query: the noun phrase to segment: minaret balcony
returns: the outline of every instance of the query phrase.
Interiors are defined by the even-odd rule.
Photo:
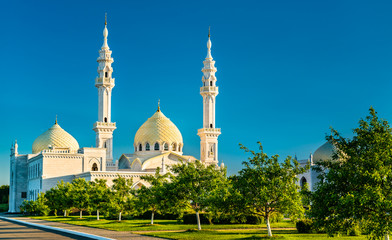
[[[212,86],[205,86],[200,88],[200,93],[202,93],[207,92],[205,93],[211,92],[218,93],[218,87]]]
[[[198,129],[198,133],[196,133],[200,136],[203,135],[206,135],[210,137],[218,137],[221,133],[221,129],[219,128],[200,128],[202,129]]]
[[[116,123],[114,122],[95,122],[93,128],[94,131],[107,132],[113,132],[116,128]]]
[[[114,85],[114,78],[108,78],[110,77],[104,78],[97,77],[95,81],[95,85],[112,85],[113,88]]]

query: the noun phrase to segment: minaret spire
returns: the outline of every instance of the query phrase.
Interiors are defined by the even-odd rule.
[[[209,29],[207,45],[207,56],[203,62],[204,66],[202,69],[203,74],[202,81],[203,85],[200,89],[200,93],[203,98],[203,128],[198,130],[198,134],[201,138],[201,142],[200,151],[201,151],[200,160],[205,163],[208,164],[218,165],[218,137],[221,133],[219,128],[215,128],[215,105],[216,97],[219,93],[216,84],[217,78],[216,80],[215,74],[217,70],[214,66],[215,62],[212,57],[211,53],[211,49],[210,28]]]
[[[102,46],[99,52],[99,56],[97,62],[99,63],[98,68],[98,76],[95,81],[95,85],[98,90],[98,121],[94,125],[93,129],[96,133],[96,147],[101,148],[106,148],[106,160],[110,163],[113,159],[113,132],[116,128],[116,124],[111,121],[111,96],[112,90],[115,85],[115,79],[111,77],[113,73],[113,69],[111,65],[114,61],[111,56],[112,52],[109,48],[107,41],[108,32],[107,25],[107,16],[105,13],[105,24],[103,32],[104,41]]]
[[[105,26],[103,31],[104,41],[104,42],[101,49],[109,49],[109,47],[107,43],[108,30],[107,29],[107,15],[105,12]]]

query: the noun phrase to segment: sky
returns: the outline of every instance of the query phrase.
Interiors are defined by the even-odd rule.
[[[114,154],[115,160],[124,153],[132,153],[134,136],[139,127],[156,111],[159,98],[162,112],[174,122],[181,132],[184,140],[184,154],[199,157],[200,140],[196,132],[202,125],[202,98],[200,94],[203,61],[207,53],[206,43],[209,25],[211,28],[212,53],[218,70],[216,74],[219,93],[216,104],[216,125],[223,132],[219,137],[219,160],[224,162],[230,175],[237,173],[249,155],[239,148],[239,142],[256,151],[260,140],[265,152],[270,155],[279,154],[282,160],[289,155],[305,159],[321,145],[331,126],[347,137],[352,137],[352,131],[367,114],[370,106],[374,107],[381,118],[392,121],[391,93],[392,87],[392,1],[300,1],[283,0],[265,1],[101,1],[6,1],[2,3],[0,44],[1,48],[0,66],[2,89],[0,96],[0,124],[2,128],[0,136],[0,184],[9,184],[9,157],[11,143],[17,138],[20,154],[30,154],[33,140],[53,125],[57,114],[60,126],[75,137],[81,147],[95,146],[95,134],[92,128],[97,119],[98,98],[94,83],[97,72],[98,51],[102,45],[105,12],[108,16],[108,44],[112,51],[115,85],[112,94],[112,119],[117,125],[114,135]]]

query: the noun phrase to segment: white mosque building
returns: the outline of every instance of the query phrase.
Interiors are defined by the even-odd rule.
[[[10,185],[9,212],[18,212],[20,206],[24,200],[35,200],[40,192],[44,192],[55,186],[61,180],[69,182],[76,178],[83,178],[87,180],[106,179],[109,186],[113,184],[112,180],[119,176],[133,180],[133,188],[138,188],[142,185],[149,185],[139,177],[148,174],[155,173],[156,168],[160,167],[162,172],[167,171],[165,167],[185,161],[196,161],[195,157],[183,154],[183,139],[180,131],[172,121],[163,114],[158,105],[158,109],[138,130],[134,139],[134,154],[122,154],[118,160],[113,161],[113,133],[116,128],[116,123],[111,120],[111,96],[115,81],[113,74],[111,51],[107,42],[108,33],[106,21],[103,33],[104,41],[99,53],[98,61],[98,75],[95,80],[95,86],[98,90],[98,121],[94,123],[93,128],[96,134],[96,147],[80,147],[76,139],[62,128],[56,120],[53,126],[36,138],[32,146],[32,154],[19,154],[17,141],[11,146],[10,165]],[[196,132],[200,137],[200,161],[206,164],[218,166],[218,137],[222,132],[215,124],[215,103],[218,92],[215,63],[211,54],[211,42],[209,33],[207,44],[207,55],[204,61],[202,81],[200,92],[203,98],[203,127]],[[327,144],[319,148],[310,159],[300,161],[301,165],[318,160],[331,157],[331,146]],[[317,180],[316,175],[313,171],[309,171],[299,177],[301,186],[306,181],[312,189]]]

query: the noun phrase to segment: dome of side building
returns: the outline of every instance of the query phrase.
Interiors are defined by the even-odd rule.
[[[57,120],[56,123],[50,128],[34,140],[32,147],[32,150],[33,154],[38,153],[44,150],[51,149],[58,149],[65,150],[76,151],[79,149],[79,145],[75,138],[63,129],[58,125]]]
[[[325,161],[332,160],[332,157],[335,150],[335,147],[329,142],[327,142],[322,145],[314,152],[313,156],[313,160],[315,163],[321,161]]]

